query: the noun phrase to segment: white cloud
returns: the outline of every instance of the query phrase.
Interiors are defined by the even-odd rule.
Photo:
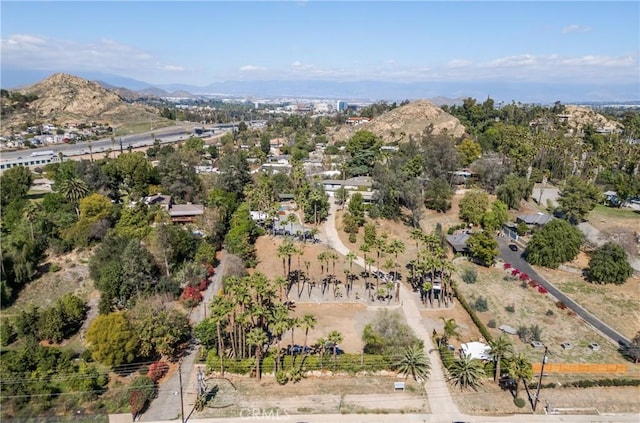
[[[86,70],[108,72],[144,71],[158,68],[175,71],[178,67],[170,65],[158,66],[153,59],[152,55],[133,46],[125,44],[109,39],[102,39],[95,41],[84,42],[56,39],[27,34],[14,34],[0,39],[0,46],[2,53],[3,66],[18,68],[46,70]]]
[[[166,64],[162,65],[160,65],[159,64],[158,69],[171,72],[181,72],[185,71],[185,68],[182,66]]]
[[[470,66],[473,63],[467,60],[457,59],[455,59],[450,61],[444,66],[447,68],[459,68],[466,67]]]
[[[561,32],[564,34],[568,33],[577,32],[587,32],[591,31],[592,27],[581,26],[576,24],[572,24],[562,28]]]
[[[264,71],[267,69],[264,67],[253,65],[246,65],[239,68],[241,69],[238,69],[242,72],[257,72]]]

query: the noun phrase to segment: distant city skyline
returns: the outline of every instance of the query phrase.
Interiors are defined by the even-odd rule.
[[[581,87],[597,86],[597,97],[605,99],[639,99],[640,3],[635,1],[605,2],[481,2],[380,2],[376,1],[330,2],[326,1],[196,2],[143,1],[137,2],[58,2],[2,1],[1,6],[1,44],[2,74],[15,75],[22,71],[54,72],[59,71],[111,74],[146,82],[153,85],[182,84],[200,87],[225,81],[328,81],[350,83],[361,81],[383,81],[407,84],[424,83],[451,86],[457,83],[467,87],[502,84],[522,86],[525,97],[527,86],[560,85]]]

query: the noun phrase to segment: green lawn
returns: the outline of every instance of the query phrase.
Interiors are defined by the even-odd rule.
[[[589,220],[608,218],[625,219],[640,219],[640,211],[631,210],[626,208],[619,208],[609,207],[601,205],[597,205],[593,211],[589,215]]]

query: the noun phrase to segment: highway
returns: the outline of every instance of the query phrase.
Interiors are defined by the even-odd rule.
[[[98,140],[91,142],[91,146],[93,153],[100,153],[110,149],[119,150],[122,143],[122,150],[126,150],[130,147],[135,148],[153,145],[153,139],[152,134],[163,143],[170,143],[186,139],[193,133],[193,128],[186,126],[166,127],[140,134],[118,137],[114,137],[115,143],[112,143],[111,137]],[[72,156],[89,154],[89,142],[82,142],[75,144],[52,144],[34,149],[26,149],[8,152],[2,152],[1,157],[2,161],[9,161],[29,158],[33,152],[53,150],[57,154],[61,152],[66,156]]]

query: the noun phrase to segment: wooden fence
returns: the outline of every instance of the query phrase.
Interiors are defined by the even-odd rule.
[[[612,364],[576,363],[546,363],[544,369],[545,374],[549,373],[560,374],[625,374],[628,372],[628,368],[626,364],[622,364],[616,363]],[[542,365],[541,363],[533,363],[532,366],[534,374],[539,373]]]

